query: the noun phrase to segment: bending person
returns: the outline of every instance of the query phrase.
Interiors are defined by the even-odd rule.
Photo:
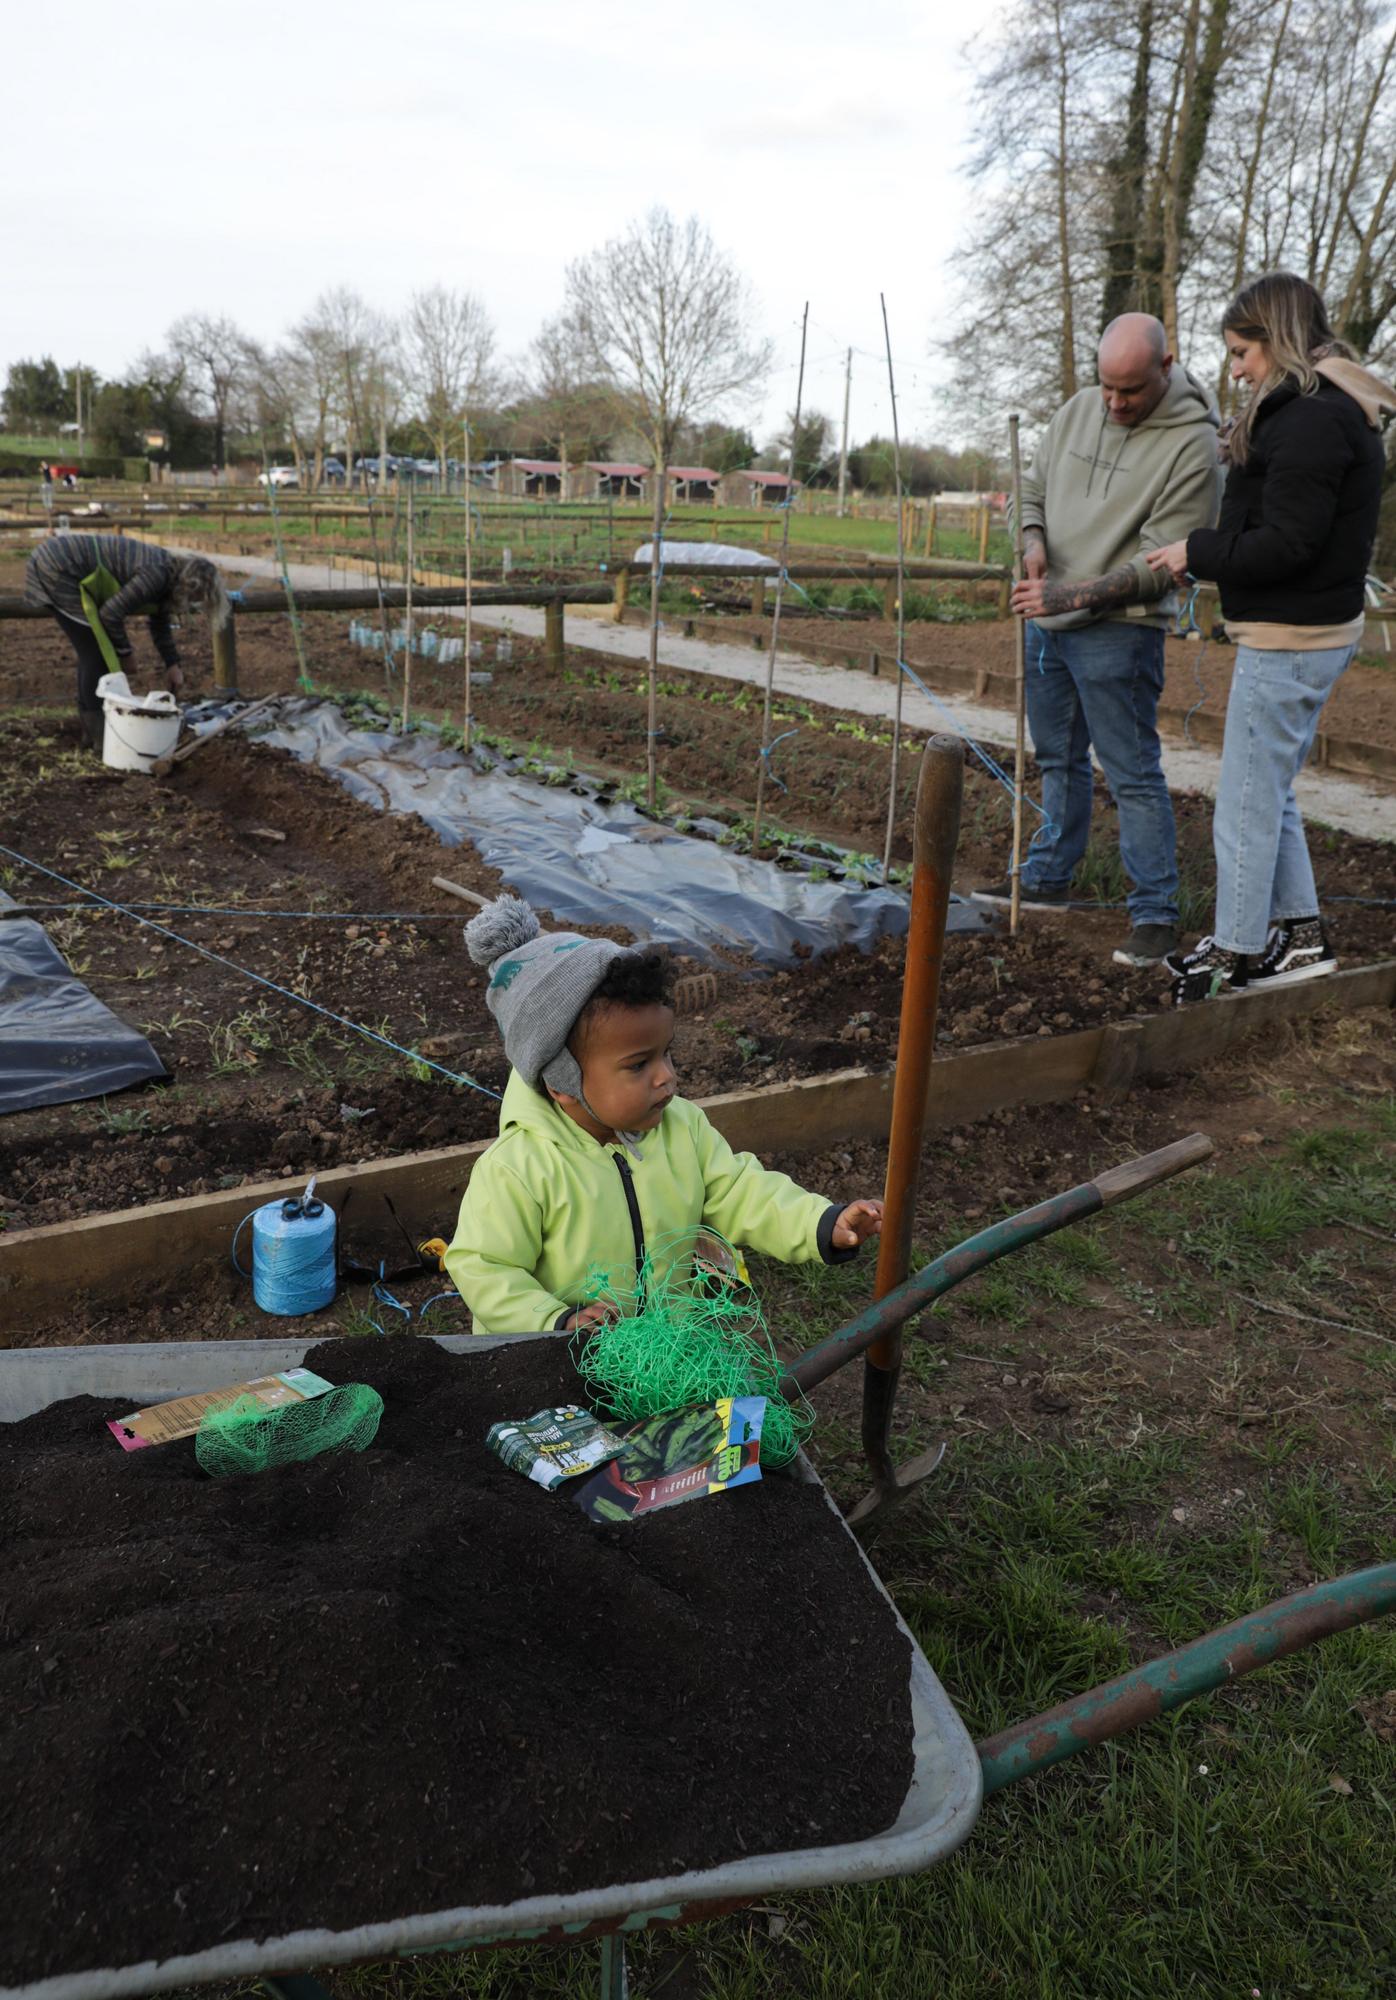
[[[1396,392],[1358,363],[1350,347],[1334,335],[1321,295],[1304,278],[1278,271],[1247,284],[1224,313],[1222,329],[1233,379],[1252,392],[1224,447],[1229,466],[1219,524],[1150,554],[1149,563],[1160,574],[1217,582],[1228,634],[1237,642],[1214,819],[1217,895],[1214,931],[1193,952],[1170,957],[1175,1005],[1260,982],[1283,984],[1331,972],[1337,966],[1320,920],[1316,886],[1293,785],[1310,752],[1325,701],[1352,658],[1362,636],[1365,579],[1377,528],[1383,474],[1382,413],[1396,411]]]
[[[1092,811],[1092,746],[1118,808],[1120,854],[1129,881],[1130,936],[1113,953],[1114,962],[1133,967],[1156,966],[1178,942],[1176,835],[1157,734],[1157,708],[1164,681],[1164,637],[1176,610],[1171,577],[1150,568],[1146,554],[1215,519],[1220,489],[1216,411],[1208,391],[1169,353],[1163,324],[1151,316],[1132,312],[1107,326],[1097,354],[1099,386],[1082,389],[1053,416],[1022,485],[1027,577],[1013,590],[1012,608],[1027,620],[1026,716],[1042,778],[1044,819],[1021,866],[1020,895],[1026,909],[1066,906],[1073,872],[1087,849]],[[1012,883],[1007,879],[977,893],[986,900],[1009,901]]]
[[[204,557],[179,557],[136,540],[118,536],[61,534],[42,541],[26,566],[24,594],[28,601],[51,610],[72,645],[76,657],[78,713],[90,747],[101,750],[104,717],[95,690],[104,673],[129,672],[133,651],[125,620],[140,614],[149,617],[151,638],[167,670],[167,684],[176,692],[184,682],[171,622],[204,613],[221,629],[231,612],[218,569]]]

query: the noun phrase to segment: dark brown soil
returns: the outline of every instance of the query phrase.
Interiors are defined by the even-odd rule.
[[[497,1091],[505,1079],[498,1043],[458,935],[464,908],[429,885],[440,871],[485,894],[501,885],[468,847],[446,850],[420,822],[378,815],[352,800],[328,775],[242,739],[212,744],[161,785],[108,773],[78,751],[75,722],[61,713],[7,717],[0,705],[0,841],[117,900],[217,907],[237,914],[168,917],[171,928],[232,963],[220,965],[119,915],[53,912],[48,930],[98,996],[149,1035],[176,1081],[109,1102],[9,1117],[0,1126],[0,1217],[12,1228],[324,1166],[490,1136],[496,1123],[494,1098],[431,1073],[413,1074],[403,1059],[231,968],[242,967]],[[682,1087],[694,1097],[861,1064],[877,1068],[895,1057],[902,944],[892,940],[867,957],[846,949],[766,979],[742,967],[721,974],[717,1001],[678,1024]],[[1110,965],[1124,914],[1086,910],[1026,919],[1021,936],[949,941],[940,1033],[952,1045],[1069,1031],[1159,1005],[1161,981]],[[643,755],[645,715],[640,672],[572,654],[563,677],[549,674],[540,647],[515,639],[515,664],[480,695],[481,723],[518,746],[574,755],[578,769],[635,771]],[[887,754],[858,719],[821,709],[803,718],[783,773],[782,822],[868,851],[880,848]],[[747,811],[755,715],[744,690],[694,675],[665,673],[667,782],[699,803]],[[66,698],[71,665],[65,640],[47,623],[6,626],[0,702]],[[956,881],[963,890],[1003,872],[1008,824],[1004,794],[969,766]],[[1391,895],[1390,846],[1318,831],[1313,840],[1322,889],[1328,897]],[[344,618],[305,621],[316,679],[348,692],[382,676],[346,639]],[[291,636],[277,620],[246,620],[241,641],[244,684],[254,692],[292,684]],[[1393,947],[1392,913],[1332,902],[1337,948],[1348,962],[1385,956]],[[1184,880],[1200,907],[1210,875],[1210,802],[1185,794],[1177,802]],[[260,918],[238,906],[276,910],[427,913],[415,924]],[[418,662],[415,688],[424,707],[456,710],[459,670]],[[0,878],[20,898],[65,900],[69,892],[16,865]],[[1099,802],[1097,845],[1107,865],[1114,855],[1113,808]],[[901,789],[908,823],[921,740],[912,737]]]
[[[334,1381],[370,1381],[384,1397],[383,1424],[368,1452],[217,1483],[198,1471],[190,1442],[123,1455],[103,1426],[129,1406],[78,1397],[0,1433],[0,1501],[8,1568],[0,1680],[0,1773],[11,1812],[0,1858],[6,1985],[321,1926],[331,1929],[681,1872],[745,1856],[867,1838],[892,1825],[910,1783],[909,1646],[819,1492],[785,1476],[623,1527],[597,1528],[563,1497],[544,1495],[485,1451],[487,1426],[579,1393],[562,1343],[462,1357],[407,1339],[314,1348],[307,1365]]]
[[[1010,677],[1014,674],[1014,628],[1010,621],[984,620],[956,625],[913,619],[906,628],[906,660],[933,680],[937,667],[956,667]],[[1332,737],[1396,747],[1396,655],[1379,652],[1351,665],[1325,706],[1323,727]],[[1237,651],[1234,645],[1169,637],[1166,643],[1163,708],[1223,720]],[[896,658],[896,623],[877,617],[852,623],[816,616],[797,620],[786,635],[786,649],[797,654],[803,646],[832,647],[856,656],[860,664],[874,651],[883,662]],[[722,619],[736,641],[768,637],[770,622],[739,611]]]

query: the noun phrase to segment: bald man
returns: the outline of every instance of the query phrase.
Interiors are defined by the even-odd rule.
[[[1092,747],[1118,809],[1120,855],[1129,883],[1130,935],[1112,954],[1115,963],[1137,968],[1158,965],[1177,942],[1177,861],[1173,813],[1162,771],[1156,717],[1164,676],[1164,638],[1178,607],[1171,579],[1150,569],[1147,554],[1215,521],[1221,488],[1216,409],[1210,394],[1169,352],[1163,324],[1152,316],[1132,312],[1109,323],[1097,351],[1099,386],[1081,390],[1053,416],[1023,482],[1025,578],[1012,592],[1013,611],[1026,619],[1027,717],[1042,778],[1044,819],[1020,868],[1020,898],[1023,909],[1066,907],[1074,870],[1087,850],[1092,808]],[[1010,880],[976,892],[984,901],[1009,901]]]

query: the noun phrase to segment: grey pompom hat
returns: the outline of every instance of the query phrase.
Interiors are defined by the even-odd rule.
[[[498,1025],[509,1063],[532,1088],[542,1084],[582,1100],[582,1070],[565,1044],[577,1018],[616,958],[627,955],[625,948],[611,941],[564,931],[543,933],[531,907],[508,893],[492,902],[464,928],[464,937],[471,958],[490,972],[485,1001]]]

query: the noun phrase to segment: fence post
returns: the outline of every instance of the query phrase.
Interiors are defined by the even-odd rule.
[[[630,577],[628,568],[623,567],[616,576],[613,616],[613,622],[623,624],[628,601]]]
[[[753,581],[751,596],[751,615],[760,617],[764,615],[766,586],[764,578],[758,578]]]
[[[883,597],[883,607],[884,617],[890,621],[895,619],[897,610],[898,586],[894,575],[884,586]]]
[[[982,564],[986,562],[990,527],[990,510],[987,501],[982,504],[980,511],[978,557],[978,561]]]
[[[221,695],[234,695],[237,691],[236,620],[230,615],[221,630],[215,626],[212,631],[213,673],[214,689]]]
[[[545,639],[547,663],[550,669],[561,673],[564,663],[564,607],[561,597],[555,597],[547,603],[545,614]]]

